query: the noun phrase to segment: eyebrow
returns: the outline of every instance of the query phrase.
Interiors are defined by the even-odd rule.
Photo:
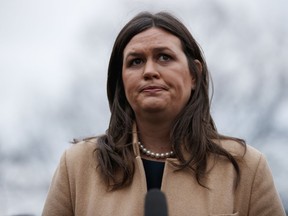
[[[141,50],[140,52],[134,51],[130,51],[132,52],[128,52],[128,53],[124,59],[125,61],[130,57],[138,57],[142,55],[142,54]],[[152,49],[153,51],[154,52],[158,52],[156,53],[168,50],[169,51],[173,53],[175,53],[173,50],[165,46],[161,47],[156,47]]]

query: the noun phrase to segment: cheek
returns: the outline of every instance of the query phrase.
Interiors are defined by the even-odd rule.
[[[130,100],[130,97],[129,92],[131,95],[131,88],[128,83],[123,82],[125,94],[128,101]]]
[[[122,77],[123,81],[121,82],[123,82],[123,86],[126,98],[128,101],[129,103],[129,93],[128,95],[129,91],[129,86],[126,80],[126,78],[125,80],[123,75]]]
[[[183,83],[182,87],[183,97],[186,98],[184,99],[188,101],[191,95],[192,89],[194,89],[195,85],[195,84],[194,80],[190,74],[186,76],[185,77],[187,78],[183,79]]]
[[[184,87],[186,92],[192,92],[190,91],[194,88],[195,84],[194,78],[193,78],[191,73],[189,72],[191,71],[186,71],[186,72],[183,76],[183,89]]]
[[[135,84],[137,83],[132,77],[128,77],[124,75],[122,76],[123,80],[123,85],[126,97],[129,103],[130,103],[132,99],[133,101],[133,93],[135,92],[136,86]]]
[[[129,88],[130,80],[129,81],[129,76],[127,76],[127,74],[123,72],[122,74],[122,78],[123,86],[126,93]]]

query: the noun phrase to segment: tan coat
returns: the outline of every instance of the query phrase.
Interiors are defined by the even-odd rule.
[[[233,189],[235,177],[235,172],[233,166],[225,159],[219,159],[210,171],[205,182],[209,189],[199,186],[192,174],[187,169],[179,172],[173,172],[174,168],[171,162],[176,159],[167,159],[164,170],[161,189],[167,197],[169,216],[198,216],[219,215],[226,216],[230,215],[271,216],[285,216],[284,210],[274,185],[270,169],[263,155],[252,147],[247,146],[247,151],[244,158],[244,162],[240,163],[241,172],[242,172],[240,183],[236,191]],[[68,216],[72,215],[83,216],[140,216],[144,214],[144,198],[147,191],[145,173],[139,151],[138,146],[134,139],[135,165],[135,174],[132,184],[127,188],[112,192],[107,192],[105,184],[101,179],[96,169],[96,160],[93,155],[93,151],[96,147],[96,140],[92,140],[79,143],[68,149],[63,155],[53,178],[52,182],[43,211],[43,216]],[[234,155],[243,155],[243,149],[239,144],[231,141],[225,141],[221,145]],[[209,166],[212,164],[210,159]]]

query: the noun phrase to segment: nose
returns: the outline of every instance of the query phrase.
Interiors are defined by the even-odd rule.
[[[152,60],[147,60],[147,61],[144,68],[143,75],[143,76],[145,80],[154,79],[158,79],[160,76],[159,71],[158,73],[157,68],[155,64]]]

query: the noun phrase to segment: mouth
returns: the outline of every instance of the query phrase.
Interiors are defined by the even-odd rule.
[[[165,91],[169,89],[165,86],[163,85],[146,85],[140,88],[140,92],[156,92],[165,90]]]

